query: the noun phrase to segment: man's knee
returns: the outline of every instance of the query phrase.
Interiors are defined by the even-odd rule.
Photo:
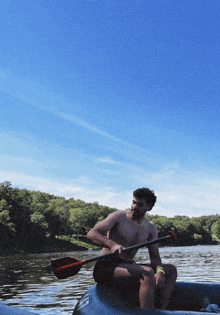
[[[170,264],[163,265],[164,268],[166,273],[166,278],[170,278],[171,277],[176,279],[177,277],[177,269],[174,265]]]

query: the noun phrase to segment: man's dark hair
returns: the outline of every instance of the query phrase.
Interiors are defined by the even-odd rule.
[[[157,198],[154,193],[154,191],[149,189],[150,188],[140,188],[138,189],[133,192],[133,196],[140,199],[145,199],[147,204],[147,205],[151,205],[151,209],[150,210],[152,209],[156,202],[156,198]]]

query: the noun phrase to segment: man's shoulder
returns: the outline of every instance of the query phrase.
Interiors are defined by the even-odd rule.
[[[107,222],[108,224],[113,225],[119,224],[119,223],[124,221],[124,216],[126,216],[125,211],[119,210],[118,210],[114,212],[109,215],[103,222]]]
[[[111,219],[115,218],[113,219],[121,218],[124,214],[125,216],[125,211],[119,210],[118,210],[114,212],[109,215],[109,217],[113,218]]]

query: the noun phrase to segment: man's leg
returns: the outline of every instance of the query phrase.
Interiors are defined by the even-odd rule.
[[[145,266],[140,266],[133,264],[123,264],[123,268],[122,265],[121,265],[115,269],[114,276],[115,281],[124,284],[128,279],[128,283],[132,284],[132,282],[135,283],[140,283],[139,296],[140,307],[143,309],[153,309],[154,307],[154,299],[155,281],[154,272],[152,268]]]
[[[165,285],[163,288],[155,288],[157,289],[155,290],[160,292],[161,301],[159,301],[160,306],[158,307],[161,309],[166,309],[168,305],[169,301],[175,286],[175,284],[177,277],[177,270],[175,266],[170,264],[165,264],[163,265],[162,265],[164,269],[166,274],[166,278]]]

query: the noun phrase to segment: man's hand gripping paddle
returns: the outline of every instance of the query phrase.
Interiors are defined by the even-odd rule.
[[[107,257],[111,256],[115,256],[115,254],[113,253],[109,253],[107,254],[91,258],[87,260],[81,260],[81,261],[70,257],[66,257],[54,260],[51,262],[51,266],[54,273],[58,279],[65,279],[72,276],[76,275],[84,264],[94,261]],[[174,232],[170,231],[168,236],[162,237],[155,240],[150,241],[132,246],[124,249],[122,252],[127,252],[134,249],[138,249],[144,247],[164,241],[171,239],[174,241],[177,241],[177,238]]]

